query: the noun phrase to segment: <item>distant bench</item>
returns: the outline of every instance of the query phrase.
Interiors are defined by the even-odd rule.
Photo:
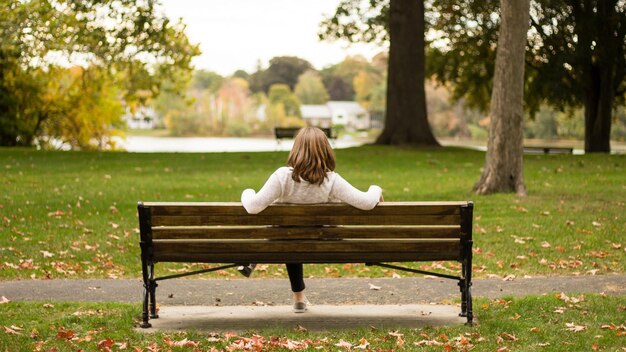
[[[274,130],[275,138],[279,141],[283,139],[291,139],[295,138],[296,134],[300,129],[300,127],[275,127]],[[324,132],[328,139],[332,139],[336,138],[332,135],[332,129],[329,127],[317,127]]]
[[[157,318],[155,293],[158,281],[236,267],[244,263],[265,263],[270,264],[293,263],[361,263],[399,270],[457,280],[461,293],[461,316],[467,317],[467,324],[472,324],[473,318],[471,287],[472,263],[472,234],[473,202],[385,202],[366,212],[348,205],[336,203],[311,205],[276,204],[255,215],[248,214],[240,203],[138,203],[141,255],[144,289],[142,328],[152,327],[148,320]],[[157,262],[212,263],[229,263],[202,270],[155,277],[154,266]],[[458,275],[430,272],[384,262],[421,262],[425,261],[456,261],[461,263]]]
[[[538,146],[524,146],[524,153],[529,154],[573,154],[573,147],[560,147]]]

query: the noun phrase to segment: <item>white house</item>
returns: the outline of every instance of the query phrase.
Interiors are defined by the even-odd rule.
[[[365,129],[370,128],[370,115],[361,105],[356,102],[350,101],[330,101],[323,105],[301,105],[300,110],[301,110],[302,118],[306,121],[308,125],[324,127],[330,127],[333,125],[342,125],[349,129]]]
[[[332,127],[332,113],[327,105],[301,105],[300,109],[302,117],[307,123],[307,125],[313,126],[324,127]]]
[[[144,106],[139,106],[133,115],[129,107],[126,108],[126,112],[123,118],[126,122],[129,129],[151,129],[155,128],[158,116],[156,112],[153,108]]]

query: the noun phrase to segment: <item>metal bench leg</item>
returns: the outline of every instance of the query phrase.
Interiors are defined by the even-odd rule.
[[[458,283],[460,289],[461,295],[461,313],[459,313],[459,316],[464,317],[468,316],[467,315],[467,292],[466,281],[465,279],[461,279]],[[462,266],[465,267],[465,265]],[[465,271],[464,269],[463,272]]]
[[[148,268],[145,257],[142,257],[142,267],[143,279],[144,283],[143,304],[142,323],[140,325],[141,328],[149,328],[152,326],[149,322],[149,304],[150,284],[148,270]]]
[[[156,312],[156,296],[155,292],[158,285],[154,279],[154,264],[150,264],[150,280],[149,278],[150,285],[149,296],[150,294],[150,317],[151,319],[155,319],[159,318],[158,314]]]
[[[472,258],[471,256],[467,259],[468,263],[466,267],[466,272],[465,276],[466,280],[465,284],[466,308],[466,312],[467,320],[466,325],[473,325],[473,314],[472,299],[471,288],[472,284],[471,280],[472,272]]]

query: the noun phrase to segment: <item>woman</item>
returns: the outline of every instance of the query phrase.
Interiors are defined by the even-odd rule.
[[[251,189],[244,190],[241,197],[241,202],[248,213],[257,214],[273,203],[311,204],[333,202],[343,202],[363,210],[369,210],[375,207],[382,199],[382,189],[375,185],[370,186],[367,192],[361,192],[335,172],[335,155],[324,132],[318,128],[312,127],[307,127],[300,130],[295,138],[293,147],[288,158],[286,167],[280,167],[272,174],[258,193]],[[304,293],[303,264],[286,264],[294,299],[294,312],[301,313],[306,311],[306,298]],[[248,277],[254,266],[249,265],[239,269]]]

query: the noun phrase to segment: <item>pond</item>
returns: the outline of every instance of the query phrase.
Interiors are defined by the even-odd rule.
[[[274,151],[290,151],[293,145],[293,140],[290,139],[279,141],[273,138],[238,138],[216,137],[160,137],[138,136],[128,136],[125,140],[119,139],[117,141],[122,148],[129,152],[226,152],[251,152]],[[331,141],[333,148],[346,148],[358,146],[366,143],[362,140],[357,140],[348,136]]]

